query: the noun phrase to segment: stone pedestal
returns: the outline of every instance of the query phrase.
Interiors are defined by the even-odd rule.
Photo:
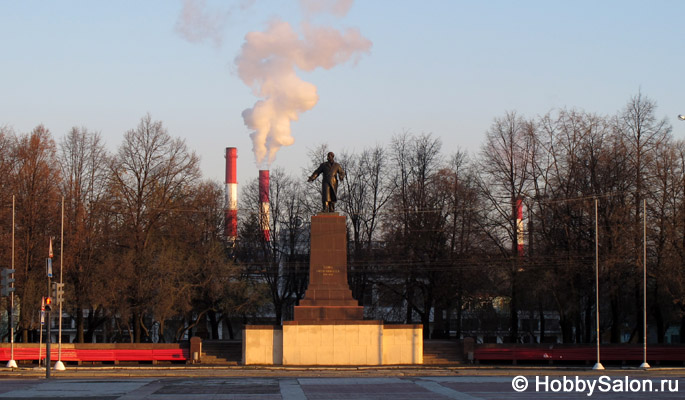
[[[329,322],[300,324],[295,321],[285,321],[282,327],[249,325],[243,330],[243,365],[322,365],[326,366],[337,365],[412,365],[423,363],[423,325],[385,325],[380,321],[371,321]]]
[[[246,326],[243,332],[243,364],[286,365],[364,365],[423,364],[423,325],[384,325],[382,321],[363,320],[363,309],[352,296],[347,280],[346,224],[345,217],[334,213],[322,213],[311,218],[311,248],[309,285],[304,297],[294,309],[294,321],[283,321],[282,330],[269,326]]]
[[[279,365],[283,364],[283,332],[281,326],[261,325],[246,325],[243,330],[242,335],[242,365]]]
[[[309,284],[305,296],[294,309],[294,321],[304,323],[359,320],[363,320],[363,309],[353,297],[347,281],[347,255],[346,224],[345,217],[334,213],[321,213],[311,218],[311,246]]]

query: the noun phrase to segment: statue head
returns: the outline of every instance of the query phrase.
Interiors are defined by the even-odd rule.
[[[327,160],[332,163],[334,160],[334,154],[333,152],[329,152],[327,155]]]

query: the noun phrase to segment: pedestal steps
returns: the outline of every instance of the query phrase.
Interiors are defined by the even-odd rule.
[[[424,340],[423,345],[423,364],[440,365],[460,364],[463,363],[463,353],[461,344],[457,341],[441,340]]]
[[[241,361],[242,355],[242,345],[241,341],[230,341],[206,340],[202,342],[201,364],[220,365],[236,365]]]

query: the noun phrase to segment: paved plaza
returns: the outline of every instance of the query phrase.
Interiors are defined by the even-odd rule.
[[[49,379],[33,377],[21,379],[15,378],[0,378],[0,399],[123,399],[267,399],[311,399],[390,399],[394,400],[413,399],[560,399],[585,399],[589,398],[616,399],[639,399],[650,398],[677,399],[685,397],[680,390],[685,391],[685,375],[680,373],[656,374],[611,374],[607,375],[587,374],[576,375],[571,372],[563,375],[508,375],[496,376],[475,374],[466,376],[449,376],[323,377],[298,377],[284,376],[262,377],[253,376],[233,377],[92,377],[79,379],[59,377]],[[591,394],[588,383],[596,381]],[[512,384],[515,379],[517,384],[518,393]],[[661,381],[668,381],[664,388]],[[528,386],[520,386],[524,380]],[[263,371],[266,376],[270,371]]]

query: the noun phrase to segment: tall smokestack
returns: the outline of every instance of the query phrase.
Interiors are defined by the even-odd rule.
[[[236,241],[237,236],[237,171],[236,167],[237,155],[237,149],[234,147],[227,147],[225,155],[226,160],[225,183],[225,235],[228,240]]]
[[[270,208],[269,199],[269,170],[259,170],[259,193],[260,209],[259,216],[260,226],[262,230],[264,239],[266,242],[270,241],[270,219],[269,206]]]
[[[516,224],[517,246],[518,257],[523,257],[524,253],[524,228],[522,219],[523,215],[523,202],[521,197],[516,198]]]

